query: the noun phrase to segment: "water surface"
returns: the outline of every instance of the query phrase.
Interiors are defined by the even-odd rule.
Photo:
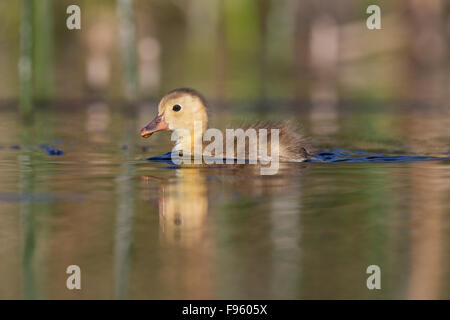
[[[141,139],[137,130],[155,115],[155,108],[147,105],[134,109],[103,103],[86,103],[74,106],[62,104],[36,114],[33,123],[23,123],[13,106],[1,108],[0,147],[0,298],[53,299],[119,298],[150,299],[234,299],[362,298],[366,299],[397,298],[450,298],[450,257],[448,244],[450,239],[450,211],[449,110],[441,108],[416,108],[408,106],[378,105],[368,112],[345,104],[326,114],[316,113],[314,107],[299,105],[267,110],[262,114],[255,113],[250,102],[248,108],[225,108],[212,114],[213,126],[223,127],[248,118],[281,120],[289,118],[299,122],[320,153],[314,161],[281,165],[278,175],[262,177],[256,167],[238,168],[174,168],[164,163],[141,161],[146,157],[170,151],[169,134],[155,134],[148,140]],[[82,290],[72,292],[66,288],[66,267],[73,264],[79,265],[82,273]],[[381,266],[383,289],[371,291],[366,288],[366,268],[373,264]]]

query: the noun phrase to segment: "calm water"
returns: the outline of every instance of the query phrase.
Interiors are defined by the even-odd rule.
[[[286,298],[450,298],[450,160],[450,113],[448,109],[424,106],[376,105],[363,112],[353,105],[322,109],[309,107],[268,109],[262,114],[254,114],[252,106],[213,113],[213,125],[218,127],[247,118],[283,119],[296,118],[322,154],[320,161],[283,165],[276,176],[260,176],[256,168],[172,168],[164,163],[153,163],[139,159],[170,151],[169,134],[157,134],[146,140],[140,138],[137,130],[155,115],[155,108],[145,105],[135,110],[99,103],[81,105],[64,105],[38,113],[31,124],[22,124],[14,107],[2,106],[0,110],[0,298],[52,299],[121,298],[175,299]],[[82,290],[69,291],[66,287],[66,267],[73,264],[81,266]],[[373,264],[381,266],[381,290],[369,291],[366,286],[366,267]],[[443,159],[420,161],[423,157],[438,157]],[[349,158],[357,161],[329,162]]]

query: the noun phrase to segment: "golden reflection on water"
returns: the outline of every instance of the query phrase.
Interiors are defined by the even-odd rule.
[[[411,163],[409,173],[411,186],[410,195],[410,215],[411,267],[407,292],[407,299],[439,299],[442,295],[443,284],[445,280],[444,275],[446,262],[444,254],[448,249],[444,227],[447,221],[445,202],[448,201],[448,195],[450,190],[449,181],[449,169],[444,166],[433,163]],[[418,150],[425,140],[435,142],[428,147],[437,148],[435,144],[437,139],[450,127],[450,117],[440,121],[434,116],[428,117],[420,122],[420,115],[414,112],[409,116],[410,120],[410,142],[412,148]]]
[[[442,285],[445,281],[443,277],[446,263],[443,254],[448,251],[448,247],[443,228],[445,224],[445,211],[443,204],[448,197],[449,190],[447,181],[448,177],[439,165],[427,164],[413,164],[410,166],[411,174],[411,201],[410,205],[411,251],[411,268],[409,276],[409,282],[407,294],[407,299],[438,299],[441,297]]]
[[[177,170],[175,177],[160,184],[159,189],[159,199],[158,201],[160,221],[161,241],[173,245],[179,245],[189,247],[197,245],[202,239],[204,231],[204,226],[208,211],[208,202],[206,181],[206,177],[196,168],[191,169]]]
[[[151,176],[143,176],[144,185],[157,185],[157,204],[159,219],[159,238],[160,244],[167,252],[163,259],[165,266],[158,272],[165,287],[169,287],[169,295],[175,298],[183,297],[202,298],[213,298],[214,271],[211,256],[211,248],[205,236],[207,227],[206,222],[208,211],[208,200],[206,178],[199,168],[176,169],[175,175],[169,178],[162,178]],[[179,268],[176,266],[184,266]]]

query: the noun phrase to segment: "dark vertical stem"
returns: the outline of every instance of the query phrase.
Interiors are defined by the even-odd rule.
[[[20,48],[19,69],[20,103],[20,109],[23,115],[28,116],[31,114],[33,106],[32,104],[33,86],[32,80],[33,76],[32,64],[33,50],[33,0],[22,0],[20,31]]]
[[[293,51],[293,64],[292,73],[294,92],[294,97],[299,98],[307,96],[307,92],[309,91],[308,82],[309,73],[308,64],[310,44],[309,40],[311,28],[311,17],[313,14],[313,9],[309,0],[300,2],[298,1],[295,10],[295,15],[294,19],[295,23],[293,37],[293,42],[294,46]]]
[[[136,43],[136,36],[135,17],[133,5],[134,4],[133,0],[117,0],[117,8],[119,19],[119,28],[124,74],[125,72],[124,83],[125,95],[128,101],[135,101],[138,96],[137,62]]]
[[[259,80],[260,85],[259,92],[260,97],[264,100],[266,96],[267,62],[267,50],[268,22],[270,10],[270,0],[259,0],[258,3],[259,25],[260,43],[260,48],[258,56],[259,70],[260,75]],[[261,105],[264,109],[265,104]]]
[[[53,49],[52,6],[52,0],[34,0],[33,31],[33,38],[35,39],[33,57],[33,67],[34,75],[33,79],[34,89],[34,97],[39,100],[48,101],[52,95],[52,70]]]
[[[215,90],[215,95],[217,99],[221,101],[225,100],[226,70],[226,20],[225,7],[224,0],[219,0],[218,8],[218,12],[216,38],[216,50],[215,77],[216,81]]]

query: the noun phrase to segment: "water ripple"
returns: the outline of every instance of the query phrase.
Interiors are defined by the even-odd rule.
[[[351,162],[353,163],[358,162],[362,163],[367,162],[376,162],[380,163],[389,162],[403,162],[426,161],[438,160],[439,161],[446,161],[450,160],[450,157],[448,157],[448,153],[443,153],[442,156],[410,155],[388,155],[378,154],[362,151],[349,151],[337,148],[332,149],[328,149],[320,151],[312,156],[310,162]]]

